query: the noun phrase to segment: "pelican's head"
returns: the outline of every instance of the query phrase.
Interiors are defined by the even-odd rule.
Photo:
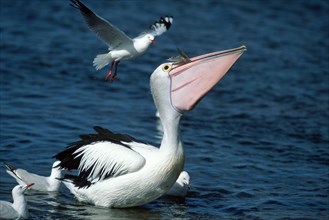
[[[189,111],[194,108],[199,101],[218,83],[231,67],[243,53],[246,49],[245,45],[240,47],[233,49],[211,53],[192,58],[186,62],[177,64],[173,62],[161,64],[153,73],[151,76],[151,88],[154,100],[159,112],[161,118],[166,116],[164,115],[171,115],[176,116],[185,112]],[[173,108],[168,108],[169,105]]]

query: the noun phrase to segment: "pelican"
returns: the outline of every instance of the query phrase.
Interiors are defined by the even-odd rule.
[[[63,179],[64,184],[79,201],[93,204],[96,206],[116,208],[122,208],[140,206],[151,202],[165,194],[173,185],[184,168],[184,152],[179,129],[180,120],[183,114],[193,109],[196,105],[221,79],[246,49],[245,45],[231,50],[215,52],[192,58],[188,62],[176,64],[172,62],[163,63],[155,69],[150,78],[151,91],[163,128],[163,137],[159,148],[140,141],[126,134],[114,133],[104,128],[94,127],[95,133],[80,136],[80,140],[72,143],[65,149],[54,156],[60,162],[59,167],[68,170],[78,170],[77,174],[66,174]]]
[[[34,184],[32,182],[31,184],[23,185],[25,186],[19,185],[15,186],[12,191],[13,203],[12,203],[5,201],[0,201],[0,219],[24,219],[28,218],[28,213],[27,204],[26,200],[24,196],[24,192]]]
[[[150,30],[142,33],[133,39],[129,37],[122,31],[116,27],[108,21],[96,14],[87,7],[79,0],[71,0],[72,6],[80,10],[81,13],[90,30],[97,34],[98,37],[106,43],[109,47],[109,52],[105,54],[100,54],[95,57],[93,63],[94,67],[98,70],[111,63],[110,70],[105,79],[108,80],[111,76],[111,81],[115,80],[117,73],[117,67],[120,61],[135,58],[145,53],[150,46],[156,42],[155,37],[160,35],[167,31],[171,26],[173,22],[173,17],[169,16],[161,17],[159,21],[150,26]],[[112,75],[112,70],[114,67],[114,72]]]

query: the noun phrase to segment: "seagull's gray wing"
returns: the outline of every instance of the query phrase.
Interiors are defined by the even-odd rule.
[[[132,43],[132,39],[128,37],[125,33],[114,26],[109,22],[96,14],[78,0],[71,0],[72,4],[72,6],[78,9],[79,9],[87,24],[90,29],[91,30],[96,33],[98,37],[106,43],[109,47],[109,49],[113,49],[119,46],[120,44],[125,43]]]

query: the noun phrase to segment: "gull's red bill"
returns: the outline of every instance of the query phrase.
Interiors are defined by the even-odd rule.
[[[35,184],[33,183],[29,184],[28,185],[27,183],[26,188],[29,188],[33,186]]]

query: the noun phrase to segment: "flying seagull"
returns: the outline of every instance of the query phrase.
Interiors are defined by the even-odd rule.
[[[167,31],[171,26],[173,22],[173,17],[169,16],[161,17],[160,20],[151,25],[149,30],[142,33],[138,36],[134,38],[131,38],[118,28],[109,22],[92,11],[87,7],[79,0],[71,0],[73,7],[79,9],[82,15],[90,30],[92,31],[102,40],[108,45],[109,52],[105,54],[101,54],[97,55],[94,59],[93,64],[96,70],[100,70],[105,66],[111,64],[110,70],[105,79],[106,81],[111,77],[111,81],[115,80],[117,73],[117,69],[118,65],[121,60],[126,60],[138,57],[145,53],[150,46],[156,42],[155,37],[160,35]]]

